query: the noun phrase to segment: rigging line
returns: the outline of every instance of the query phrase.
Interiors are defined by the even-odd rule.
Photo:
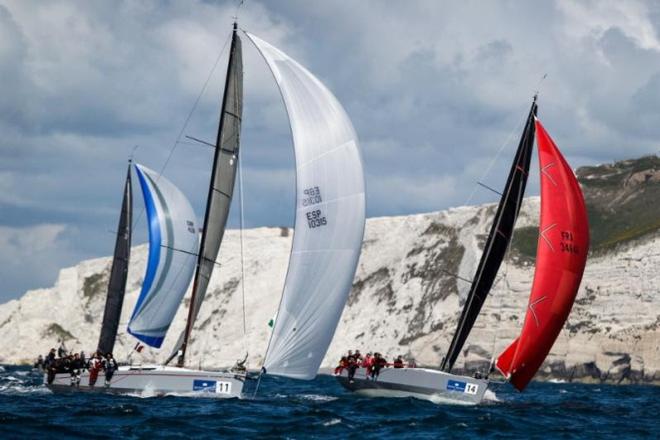
[[[253,399],[257,397],[256,396],[260,386],[260,384],[264,370],[264,368],[263,366],[259,373],[257,380],[257,384],[256,384],[254,392],[252,397]]]
[[[498,149],[495,155],[484,172],[478,180],[478,184],[473,187],[473,189],[462,206],[469,206],[479,186],[478,185],[487,187],[489,190],[497,192],[493,189],[481,183],[490,172],[505,148],[510,144],[511,140],[515,133],[520,132],[520,127],[524,124],[526,124],[526,120],[521,123],[520,121],[514,126]],[[404,226],[408,226],[410,220],[410,216],[406,216],[404,220]],[[403,258],[401,261],[400,267],[405,267],[405,263],[407,258]],[[526,107],[521,109],[521,113],[524,113]]]
[[[507,248],[504,258],[504,267],[502,276],[496,279],[492,288],[495,288],[503,280],[504,284],[508,287],[510,287],[510,283],[508,278],[508,274],[510,267],[509,255],[510,249],[516,235],[516,230],[515,226],[512,230],[509,245]],[[499,327],[496,327],[493,333],[493,339],[491,361],[491,367],[496,360],[496,349],[498,330]],[[496,308],[500,314],[500,324],[502,321],[502,310],[504,303],[503,298],[496,298],[500,306]],[[518,197],[522,197],[525,195],[519,193]],[[533,152],[529,153],[533,156]],[[507,291],[512,290],[508,288]]]
[[[183,253],[192,256],[198,257],[201,255],[198,253],[192,252],[177,248],[166,245],[161,244],[160,246],[171,250],[177,252]],[[205,257],[202,257],[204,260],[212,262],[214,265],[221,266],[221,263],[217,262]]]
[[[504,195],[502,193],[487,185],[481,182],[477,182],[477,184],[497,194],[501,197]]]
[[[244,196],[243,198],[244,189],[242,167],[242,161],[240,157],[240,150],[237,157],[238,164],[239,184],[240,223],[240,243],[241,265],[241,279],[242,301],[243,336],[244,349],[246,353],[248,352],[247,347],[246,312],[245,301],[245,266],[244,243]]]
[[[541,85],[548,75],[549,74],[545,73],[544,74],[538,82],[535,88],[535,97],[537,97],[540,92]]]
[[[184,121],[183,125],[180,130],[170,150],[166,159],[157,176],[156,181],[158,181],[171,159],[176,148],[180,142],[183,135],[201,99],[204,94],[219,63],[231,38],[232,32],[226,39],[201,89],[194,102],[192,107]],[[144,214],[145,209],[143,206],[133,224],[134,229]]]
[[[214,149],[218,147],[214,144],[203,140],[192,136],[186,135],[185,137],[198,143],[214,148]]]
[[[156,311],[155,315],[157,316],[162,308],[166,298],[163,296],[157,299],[153,304],[152,308]],[[175,285],[178,280],[182,275],[186,266],[183,263],[178,269],[175,276],[169,286]],[[181,301],[183,302],[185,296],[185,292]]]
[[[245,1],[246,0],[239,0],[238,4],[237,4],[233,18],[236,21],[238,21],[238,14],[240,9],[243,5]]]
[[[444,269],[440,268],[439,270],[457,279],[465,282],[469,284],[472,284],[473,280],[470,280],[466,278],[460,276],[454,273]]]
[[[498,150],[493,158],[488,165],[483,173],[478,180],[478,182],[485,180],[485,178],[490,172],[495,164],[499,159],[504,149],[510,144],[513,137],[515,133],[520,132],[520,128],[522,124],[526,124],[526,119],[525,121],[517,123],[509,133],[504,142],[500,146]],[[474,186],[463,206],[469,206],[476,193],[478,186]],[[521,112],[524,113],[524,108]]]

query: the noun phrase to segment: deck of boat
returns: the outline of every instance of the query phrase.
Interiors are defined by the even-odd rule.
[[[488,380],[455,375],[436,370],[423,368],[385,368],[381,370],[379,376],[375,378],[368,377],[366,369],[359,368],[352,380],[348,380],[348,372],[345,368],[340,374],[335,376],[340,384],[347,389],[367,396],[398,397],[413,397],[441,403],[466,404],[477,404],[482,401],[488,386]]]

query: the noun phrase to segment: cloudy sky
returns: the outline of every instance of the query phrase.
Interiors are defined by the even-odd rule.
[[[247,1],[240,11],[240,25],[284,50],[321,78],[344,104],[359,134],[367,175],[369,216],[408,214],[494,200],[493,195],[475,186],[477,180],[501,188],[530,100],[542,77],[539,115],[573,167],[656,153],[660,150],[660,5],[652,1],[408,1]],[[226,45],[236,1],[62,1],[0,0],[0,302],[20,296],[26,289],[51,286],[59,269],[87,258],[111,254],[127,158],[136,145],[135,160],[159,171],[174,150],[164,173],[187,194],[202,217],[213,153],[206,147],[175,142],[180,133],[214,140],[226,61]],[[246,102],[242,146],[245,186],[245,215],[248,226],[292,224],[294,174],[290,134],[282,102],[270,74],[254,48],[244,38]],[[136,241],[146,240],[145,221],[137,224]],[[141,196],[136,193],[136,212],[141,209]],[[232,214],[231,225],[238,226],[236,212]]]

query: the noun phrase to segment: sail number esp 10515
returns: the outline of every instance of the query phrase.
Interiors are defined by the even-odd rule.
[[[323,201],[320,188],[317,186],[304,189],[303,193],[304,197],[301,201],[303,207],[313,206],[318,204]],[[308,226],[311,229],[321,227],[327,225],[327,219],[321,209],[315,209],[305,213]]]

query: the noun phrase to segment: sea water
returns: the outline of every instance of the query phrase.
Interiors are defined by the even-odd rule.
[[[150,397],[141,395],[123,396],[81,393],[53,394],[41,384],[42,376],[25,368],[5,366],[0,368],[0,439],[27,438],[84,438],[89,439],[192,438],[357,438],[417,439],[456,438],[464,439],[483,438],[576,438],[615,439],[660,438],[660,387],[569,384],[565,383],[532,383],[524,393],[518,393],[507,385],[495,386],[483,404],[471,407],[440,404],[409,398],[374,398],[362,397],[346,391],[330,376],[321,376],[314,381],[304,382],[265,376],[256,397],[237,399],[219,399],[185,396]]]

